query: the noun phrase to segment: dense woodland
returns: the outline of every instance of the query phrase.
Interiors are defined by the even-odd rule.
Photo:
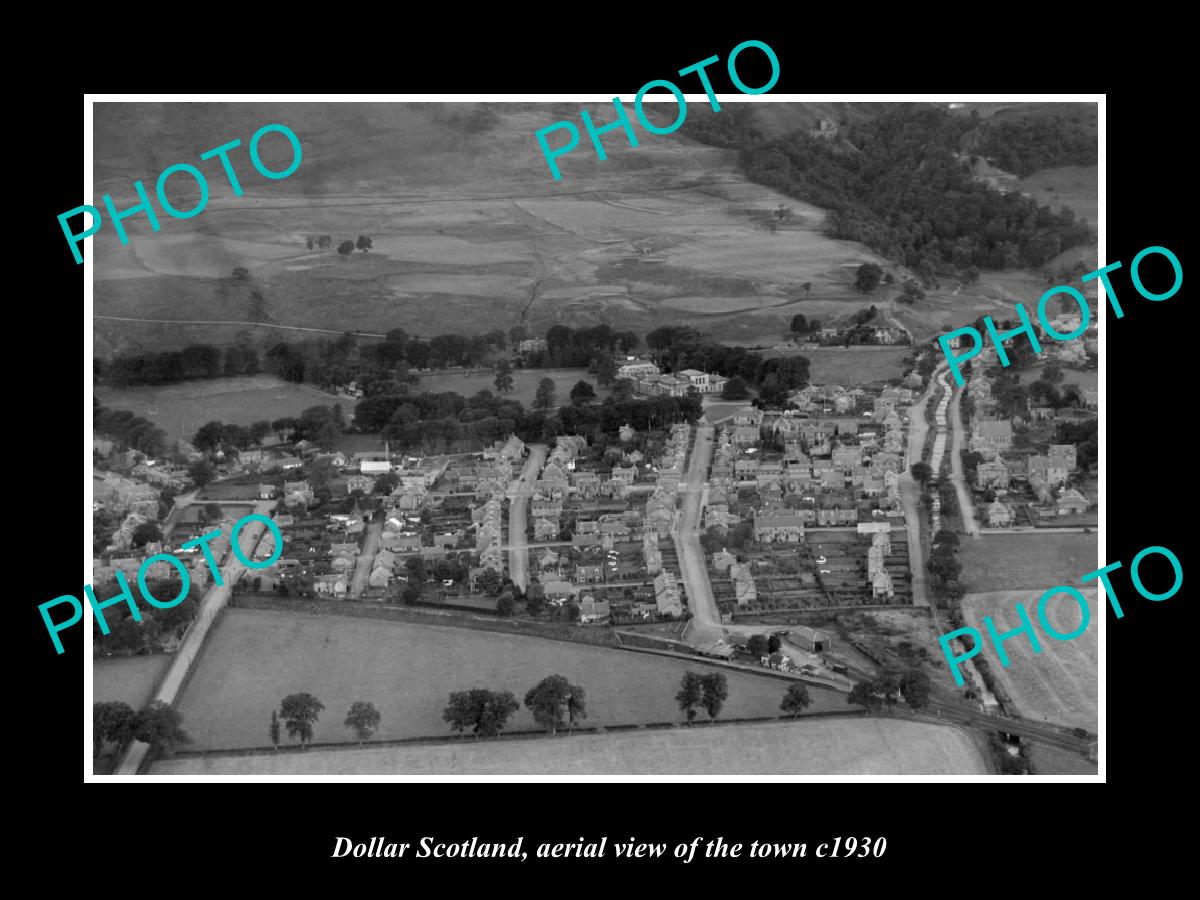
[[[1042,169],[1068,165],[1097,165],[1097,137],[1094,131],[1083,127],[1081,114],[990,122],[982,131],[982,140],[974,147],[974,152],[991,159],[1000,168],[1024,177]]]
[[[739,166],[751,180],[831,211],[824,228],[830,237],[861,242],[894,262],[911,268],[929,285],[940,274],[963,274],[970,268],[1039,267],[1064,250],[1092,240],[1091,231],[1068,210],[1054,212],[1017,193],[1002,193],[972,179],[961,151],[966,136],[983,128],[985,151],[1021,161],[1084,159],[1082,129],[1065,119],[1042,119],[1038,125],[981,125],[977,117],[953,115],[942,110],[904,104],[872,120],[845,126],[837,139],[827,140],[802,131],[769,139],[754,125],[752,109],[746,105],[724,110],[718,115],[689,117],[682,130],[695,139],[737,151]]]

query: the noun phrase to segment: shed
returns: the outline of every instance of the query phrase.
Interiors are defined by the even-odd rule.
[[[829,634],[823,630],[801,625],[794,628],[787,633],[789,642],[811,653],[818,653],[830,650],[833,645]]]

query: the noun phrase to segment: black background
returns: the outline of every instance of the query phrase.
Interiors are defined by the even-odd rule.
[[[1167,545],[1190,573],[1185,519],[1196,501],[1192,443],[1194,332],[1184,320],[1187,288],[1163,303],[1137,297],[1128,279],[1128,261],[1146,245],[1171,247],[1188,270],[1182,222],[1190,216],[1190,153],[1176,130],[1191,114],[1164,88],[1174,83],[1159,50],[1124,33],[1121,63],[1110,54],[1099,71],[1086,64],[1102,52],[1077,32],[1065,49],[1051,27],[1022,39],[1006,32],[975,48],[955,38],[933,46],[844,20],[831,31],[716,23],[689,35],[643,25],[601,35],[566,24],[550,11],[545,34],[518,47],[507,38],[467,39],[401,25],[392,39],[360,38],[364,21],[329,22],[354,51],[282,33],[276,48],[238,31],[211,53],[235,61],[190,75],[174,63],[146,58],[93,72],[86,84],[91,91],[294,91],[606,93],[628,100],[641,84],[717,53],[723,61],[710,69],[717,93],[731,92],[723,62],[733,45],[752,37],[774,48],[783,74],[771,93],[901,91],[1107,91],[1107,261],[1126,263],[1113,279],[1127,315],[1119,321],[1107,314],[1106,444],[1100,465],[1106,482],[1107,560],[1126,563],[1113,580],[1127,615],[1107,618],[1107,778],[1115,790],[1102,809],[1089,787],[1040,785],[1043,790],[1075,790],[1073,802],[981,784],[294,784],[205,787],[203,799],[187,788],[163,783],[154,795],[83,783],[82,626],[62,635],[68,652],[56,657],[36,607],[59,594],[80,594],[78,511],[89,514],[75,488],[84,436],[74,419],[80,381],[90,379],[87,344],[76,358],[84,268],[75,264],[55,216],[82,203],[79,143],[84,96],[73,84],[44,90],[29,113],[36,138],[21,161],[19,228],[34,227],[33,239],[9,244],[10,264],[32,252],[25,285],[11,288],[12,327],[24,329],[29,343],[10,333],[11,377],[20,426],[8,435],[19,456],[9,465],[32,490],[9,514],[18,538],[10,538],[11,610],[26,660],[12,686],[13,707],[37,712],[26,720],[19,771],[35,790],[23,821],[33,834],[103,833],[109,861],[180,876],[211,839],[225,855],[201,867],[270,881],[290,893],[309,875],[331,876],[347,889],[414,884],[405,878],[428,872],[442,885],[495,886],[501,871],[555,891],[591,884],[588,873],[658,870],[715,888],[727,876],[748,891],[791,890],[845,876],[844,884],[893,884],[901,872],[922,879],[912,887],[958,890],[989,882],[1028,855],[1092,867],[1101,844],[1164,839],[1153,819],[1127,820],[1131,807],[1166,802],[1192,762],[1182,732],[1190,687],[1177,677],[1191,634],[1184,619],[1189,585],[1162,604],[1140,599],[1128,582],[1128,563],[1146,545]],[[883,860],[711,863],[528,863],[468,865],[480,881],[448,881],[433,861],[329,860],[335,835],[413,842],[423,837],[510,841],[523,833],[527,851],[542,841],[630,837],[673,844],[695,837],[816,843],[843,835],[888,837]],[[739,58],[739,73],[750,86],[766,82],[752,49]],[[116,839],[119,824],[137,834],[129,844]],[[1024,779],[995,779],[1015,790]],[[800,881],[773,880],[790,870]],[[1152,589],[1154,564],[1142,575]],[[745,878],[770,869],[771,879]]]

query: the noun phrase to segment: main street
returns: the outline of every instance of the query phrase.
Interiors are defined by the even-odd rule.
[[[962,463],[962,452],[965,440],[965,429],[962,421],[960,407],[961,403],[962,389],[947,388],[952,394],[949,406],[948,422],[951,435],[950,460],[950,479],[956,491],[961,516],[966,533],[976,538],[980,537],[980,530],[970,492],[966,487]],[[943,384],[945,384],[945,373],[943,373]]]
[[[545,444],[530,445],[530,453],[519,477],[511,483],[507,494],[509,501],[508,533],[509,577],[524,592],[528,586],[528,568],[527,515],[528,505],[538,476],[544,464],[549,449]]]
[[[931,378],[925,391],[909,410],[909,431],[906,452],[906,468],[899,478],[900,497],[904,508],[914,605],[931,608],[936,622],[936,610],[931,604],[927,595],[923,549],[922,545],[918,502],[920,490],[911,473],[911,466],[921,461],[928,427],[925,416],[925,410],[936,389],[937,382]]]
[[[685,480],[680,482],[677,492],[681,500],[681,507],[673,534],[692,619],[687,641],[694,645],[710,643],[723,637],[720,615],[713,596],[699,539],[702,522],[702,499],[706,486],[706,477],[713,447],[714,428],[710,425],[700,425],[695,428],[695,436]]]

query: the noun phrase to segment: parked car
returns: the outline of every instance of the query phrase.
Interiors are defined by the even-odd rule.
[[[831,574],[831,570],[825,569],[821,569],[819,570],[820,574]]]
[[[824,556],[818,556],[815,561],[819,564],[823,564],[827,562],[827,558]]]

